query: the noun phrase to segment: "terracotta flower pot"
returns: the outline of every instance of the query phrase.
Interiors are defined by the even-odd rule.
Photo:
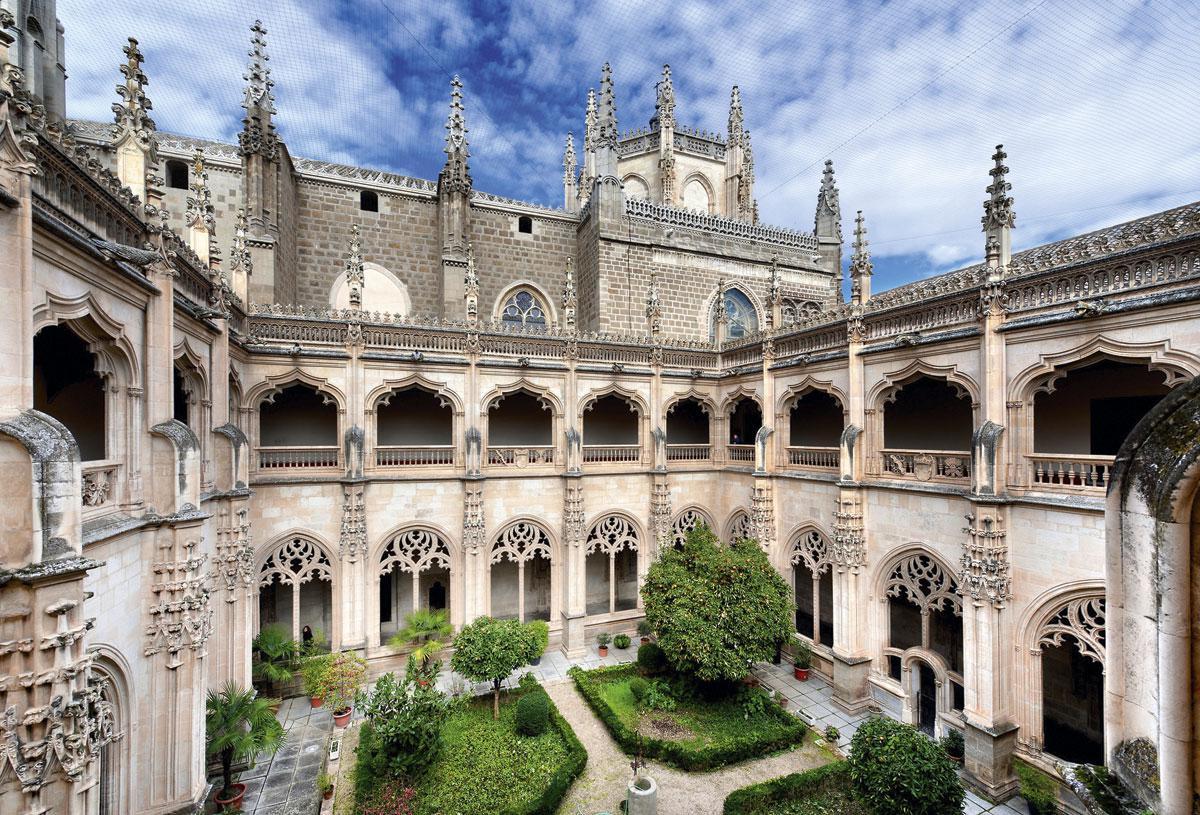
[[[642,636],[640,639],[640,644],[645,645],[650,643],[650,638],[647,636]]]
[[[241,783],[233,783],[230,788],[234,794],[227,798],[221,797],[219,793],[214,796],[214,801],[218,806],[224,810],[233,809],[234,811],[241,812],[242,804],[246,789],[246,785]]]
[[[334,790],[331,788],[323,792],[323,800],[330,800],[333,796]]]
[[[603,658],[608,655],[608,646],[599,646],[599,656]]]
[[[323,699],[318,696],[311,696],[310,699],[310,704],[313,709],[321,708],[323,704]]]
[[[810,668],[802,668],[798,666],[794,666],[794,676],[797,680],[804,681],[808,681]]]
[[[347,708],[342,711],[335,711],[333,715],[334,722],[337,727],[342,728],[346,727],[350,719],[352,712],[352,708]]]
[[[788,705],[788,699],[785,697],[781,697],[776,700],[779,706],[784,709],[787,709]]]

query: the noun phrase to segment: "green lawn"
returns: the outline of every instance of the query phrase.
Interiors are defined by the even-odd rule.
[[[536,812],[546,790],[561,777],[562,771],[572,758],[567,740],[553,723],[541,736],[529,737],[518,734],[515,727],[516,697],[502,703],[499,721],[492,718],[491,699],[490,695],[475,700],[450,716],[442,732],[443,750],[416,787],[419,813],[456,813],[463,815]]]
[[[725,815],[871,815],[870,811],[856,799],[851,790],[849,775],[843,762],[803,773],[795,774],[735,791],[725,801]]]
[[[656,758],[687,770],[702,770],[761,756],[799,744],[803,739],[806,728],[800,720],[770,702],[764,710],[747,715],[742,703],[736,696],[713,700],[680,698],[674,710],[639,711],[629,684],[639,673],[633,665],[587,671],[572,670],[571,674],[583,695],[627,753],[642,748],[647,757]]]

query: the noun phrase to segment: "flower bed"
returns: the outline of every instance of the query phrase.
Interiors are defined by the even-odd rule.
[[[755,758],[802,743],[807,728],[803,723],[770,700],[765,691],[756,688],[743,690],[743,696],[712,700],[700,699],[679,699],[672,710],[640,711],[629,684],[640,675],[637,666],[623,665],[587,671],[572,667],[569,673],[581,693],[624,751],[633,754],[640,748],[644,755],[689,771],[707,770],[750,758]],[[749,695],[760,695],[766,700],[749,714],[743,700]]]
[[[725,799],[723,815],[869,815],[869,810],[854,796],[846,762],[837,762],[805,772],[793,774],[736,790]]]

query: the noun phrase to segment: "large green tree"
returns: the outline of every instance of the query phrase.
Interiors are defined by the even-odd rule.
[[[541,643],[535,631],[515,620],[499,620],[488,617],[482,617],[465,626],[453,641],[455,651],[451,658],[452,669],[474,681],[490,681],[493,685],[493,717],[499,719],[499,694],[502,681],[518,668],[529,663],[540,654]]]
[[[747,675],[751,662],[772,658],[778,644],[791,636],[794,607],[791,590],[754,539],[742,539],[727,547],[706,526],[700,526],[689,533],[681,550],[668,550],[650,567],[641,590],[646,617],[656,634],[658,643],[671,667],[704,681],[735,680]]]
[[[954,764],[947,756],[942,747],[910,726],[877,715],[860,724],[852,739],[849,762],[850,774],[856,794],[875,812],[893,815],[945,815],[962,812],[964,792]]]

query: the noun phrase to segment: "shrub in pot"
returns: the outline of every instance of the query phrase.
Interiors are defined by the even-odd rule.
[[[343,728],[348,723],[355,698],[367,671],[366,661],[357,655],[346,653],[338,653],[331,655],[320,686],[320,695],[333,711],[335,724]]]
[[[269,699],[259,697],[253,688],[244,689],[229,680],[220,690],[209,690],[206,699],[206,752],[209,757],[217,757],[221,765],[221,786],[214,799],[219,807],[240,811],[246,785],[233,782],[232,767],[234,760],[251,759],[261,751],[277,749],[284,737],[284,730],[271,709]]]
[[[950,728],[940,742],[944,750],[950,758],[959,763],[963,761],[965,746],[964,736],[960,731]]]
[[[628,648],[631,644],[631,638],[626,634],[621,633],[615,636],[612,642],[615,647],[623,650]]]
[[[332,797],[334,788],[334,778],[327,772],[322,772],[318,777],[316,783],[317,790],[325,801]]]
[[[525,624],[536,644],[535,655],[531,660],[529,664],[534,665],[540,664],[540,659],[547,649],[549,640],[549,625],[546,621],[540,620],[534,620]]]
[[[252,667],[254,680],[274,689],[292,680],[297,665],[300,649],[288,630],[281,625],[274,624],[263,627],[255,637],[252,644],[254,659]]]
[[[637,632],[640,637],[640,643],[643,645],[648,644],[653,630],[650,624],[647,620],[643,619],[637,623]]]
[[[809,677],[809,673],[812,663],[812,649],[806,642],[800,641],[796,646],[794,661],[794,674],[795,678],[802,681],[806,681]]]
[[[840,732],[837,727],[830,725],[825,728],[823,735],[825,740],[834,745],[838,744],[840,740]]]
[[[595,637],[599,647],[599,655],[602,657],[606,657],[608,653],[608,645],[612,640],[612,636],[607,632],[602,632]]]
[[[322,695],[326,673],[329,665],[334,655],[330,654],[319,654],[306,658],[300,666],[300,673],[305,693],[310,697],[310,703],[313,708],[320,708],[323,704]]]

